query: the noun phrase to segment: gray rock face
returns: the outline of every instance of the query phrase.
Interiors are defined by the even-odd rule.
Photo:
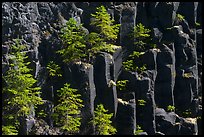
[[[196,35],[196,43],[197,47],[196,45],[197,59],[197,63],[198,67],[197,65],[198,69],[198,94],[201,95],[202,95],[202,78],[201,80],[202,76],[202,33],[201,29],[198,29]]]
[[[41,87],[41,97],[48,102],[39,108],[48,114],[44,120],[37,119],[33,116],[22,120],[21,134],[25,134],[50,135],[60,135],[64,134],[57,127],[53,127],[51,115],[53,106],[57,103],[58,99],[56,91],[62,87],[64,83],[68,82],[79,91],[83,100],[84,106],[81,113],[82,119],[82,125],[80,128],[80,134],[94,134],[94,126],[88,122],[93,118],[96,105],[102,103],[109,113],[114,113],[113,124],[117,126],[118,134],[129,135],[133,135],[137,125],[141,126],[143,131],[140,135],[193,135],[202,133],[201,119],[194,118],[201,116],[202,108],[202,20],[202,6],[200,2],[2,2],[2,74],[5,74],[8,69],[8,60],[7,56],[10,52],[9,43],[13,38],[22,38],[24,42],[28,47],[26,50],[32,71],[33,76],[38,80],[37,85]],[[91,14],[95,12],[97,7],[104,4],[110,15],[116,22],[121,24],[118,40],[115,42],[122,47],[112,54],[104,53],[99,53],[96,57],[93,64],[88,64],[81,62],[76,62],[72,64],[67,64],[63,63],[60,56],[55,52],[61,48],[62,44],[59,38],[60,29],[72,16],[78,23],[82,23],[87,33],[92,32],[94,27],[90,26]],[[141,23],[147,28],[151,30],[151,41],[157,45],[157,49],[153,49],[147,50],[140,60],[135,61],[137,64],[142,63],[147,65],[147,70],[140,74],[133,72],[125,71],[122,65],[129,53],[134,47],[134,39],[130,39],[130,35],[137,23]],[[46,67],[49,61],[54,61],[61,67],[63,76],[59,78],[49,78]],[[116,83],[119,80],[128,80],[126,90],[122,91],[117,90]],[[175,112],[166,112],[168,104],[176,107]],[[182,117],[182,112],[190,110],[188,118]],[[175,14],[180,14],[184,16],[184,20],[179,21]],[[139,104],[138,100],[146,100],[145,106]],[[6,86],[7,82],[3,80],[3,86]],[[124,102],[117,101],[121,98]]]
[[[151,90],[151,80],[148,78],[144,78],[140,80],[137,80],[137,83],[138,87],[142,87],[138,90],[140,91],[137,91],[136,96],[138,100],[142,100],[146,101],[145,105],[143,106],[141,106],[137,105],[137,111],[136,109],[137,115],[136,113],[137,119],[137,124],[141,125],[144,128],[142,129],[148,133],[148,135],[152,135],[155,134],[156,129],[155,124],[155,114],[154,116],[155,110],[154,92],[154,91]]]
[[[81,110],[81,114],[82,118],[81,121],[82,125],[80,128],[80,134],[84,134],[82,135],[89,134],[93,134],[94,130],[94,128],[92,124],[89,121],[93,119],[94,115],[94,103],[96,95],[96,90],[94,80],[94,71],[93,65],[86,63],[81,62],[77,62],[67,67],[64,71],[68,73],[67,74],[65,78],[66,79],[65,81],[72,84],[71,85],[75,88],[78,89],[78,93],[82,95],[81,96],[80,98],[84,101],[83,102],[84,107]]]
[[[147,102],[142,106],[139,104],[137,104],[137,124],[141,125],[143,128],[148,134],[149,135],[155,134],[156,130],[155,123],[155,105],[156,107],[155,100],[155,80],[157,75],[156,60],[157,52],[153,50],[150,50],[141,57],[143,57],[142,59],[147,66],[147,68],[148,70],[141,74],[143,76],[136,76],[136,87],[138,87],[136,91],[136,99],[139,100],[143,100]]]
[[[113,113],[115,118],[117,107],[117,95],[116,88],[114,80],[114,68],[113,63],[114,65],[114,60],[112,59],[112,55],[111,55],[107,53],[99,53],[96,57],[94,64],[94,81],[96,88],[96,94],[95,105],[100,104],[100,103],[104,104],[104,107],[109,110],[109,113]]]
[[[176,9],[177,9],[174,4],[173,2],[159,2],[157,6],[156,7],[156,15],[158,16],[158,20],[159,22],[163,28],[164,29],[172,26],[174,22],[176,15]]]
[[[178,9],[178,13],[179,13],[185,17],[188,22],[190,26],[194,27],[195,25],[196,20],[197,22],[197,12],[198,2],[190,2],[186,3],[184,2],[180,2],[180,5]]]
[[[160,108],[156,108],[155,113],[156,123],[157,131],[164,133],[165,135],[169,134],[167,135],[172,134],[176,134],[176,131],[178,130],[174,129],[174,131],[172,131],[175,124],[178,119],[177,115],[173,112],[169,112],[169,113],[165,111],[166,110]],[[171,133],[168,132],[171,131]]]
[[[195,97],[196,99],[198,95],[198,78],[197,59],[195,43],[192,39],[190,39],[188,34],[185,34],[182,30],[178,30],[177,39],[175,39],[175,46],[176,70],[176,81],[174,90],[175,98],[175,104],[178,108],[183,109],[188,109],[188,108],[191,104],[191,103]],[[182,100],[183,99],[185,100],[189,103],[184,103]],[[184,94],[186,95],[182,97],[182,94]]]
[[[53,128],[48,125],[44,120],[40,119],[36,119],[35,122],[34,127],[33,125],[32,131],[28,134],[31,135],[61,135],[64,133],[62,132],[61,132],[59,128],[55,128],[55,127]]]
[[[129,7],[122,9],[120,17],[120,25],[121,23],[120,32],[120,44],[127,47],[127,49],[131,49],[134,41],[133,39],[130,39],[129,35],[133,29],[134,25],[135,27],[136,19],[136,6],[132,7]]]
[[[127,86],[125,91],[120,91],[124,93],[118,93],[119,98],[126,99],[128,95],[126,94],[133,92],[135,93],[136,109],[136,124],[137,124],[142,127],[142,128],[148,135],[152,135],[155,134],[156,130],[155,123],[155,108],[156,104],[155,103],[154,86],[157,73],[156,70],[156,60],[157,52],[153,50],[149,50],[143,55],[141,59],[147,66],[148,70],[143,73],[145,74],[142,74],[138,75],[137,72],[132,72],[122,71],[118,79],[127,80],[128,80]],[[139,100],[143,100],[145,101],[144,105],[139,104]]]
[[[164,133],[166,135],[197,135],[198,131],[197,127],[196,118],[184,118],[180,117],[176,114],[173,112],[166,112],[164,109],[158,108],[157,107],[155,112],[157,131]]]
[[[114,62],[114,70],[113,68],[114,72],[114,80],[115,82],[118,78],[122,70],[122,66],[123,56],[123,52],[122,48],[120,48],[115,51],[117,52],[114,52],[112,56],[113,56]]]
[[[44,100],[43,102],[45,102],[43,104],[39,106],[37,111],[40,112],[41,111],[42,113],[43,111],[46,116],[45,117],[37,116],[40,117],[51,127],[53,127],[53,121],[52,117],[54,104],[52,104],[54,103],[48,100]]]
[[[119,98],[118,101],[118,105],[116,117],[116,128],[118,132],[116,133],[119,135],[134,135],[134,131],[136,130],[136,112],[135,95],[133,91],[132,93],[126,94],[125,93],[126,97],[125,100],[123,100]],[[126,96],[130,95],[129,96],[129,97]]]
[[[168,105],[174,105],[174,95],[173,93],[175,81],[176,72],[175,69],[175,58],[174,54],[175,54],[174,44],[172,43],[167,46],[164,43],[160,49],[161,51],[157,53],[157,76],[155,82],[155,100],[157,105],[163,108],[167,108]]]

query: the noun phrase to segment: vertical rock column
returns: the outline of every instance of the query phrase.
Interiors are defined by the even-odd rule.
[[[118,78],[118,80],[128,80],[128,82],[126,84],[126,88],[122,90],[118,90],[117,92],[118,98],[118,107],[116,116],[116,120],[117,134],[120,135],[133,135],[135,130],[136,130],[136,95],[135,95],[137,88],[134,87],[137,87],[136,82],[136,77],[135,72],[125,71],[127,70],[122,70]]]
[[[84,106],[81,111],[82,120],[81,121],[80,134],[84,134],[82,135],[88,134],[92,134],[94,133],[94,129],[92,124],[90,122],[94,115],[94,100],[96,96],[95,86],[94,84],[93,65],[87,63],[77,62],[70,67],[72,73],[70,74],[73,76],[69,77],[72,79],[68,79],[72,82],[70,82],[73,87],[77,88],[79,92],[81,95],[81,99],[83,100],[83,104]]]
[[[183,33],[182,28],[178,26],[177,30],[177,34],[175,37],[175,47],[176,67],[176,81],[174,91],[176,108],[180,110],[185,110],[193,108],[194,109],[199,107],[196,105],[196,101],[198,97],[198,77],[197,58],[195,42],[190,38],[188,34]],[[193,113],[198,110],[192,110]]]
[[[114,65],[113,67],[114,61],[112,55],[102,52],[97,55],[94,64],[94,81],[96,88],[96,94],[95,107],[99,104],[103,104],[106,110],[107,109],[108,109],[108,113],[113,113],[115,118],[117,107],[117,97],[116,88],[114,80]]]
[[[116,118],[116,122],[117,134],[120,135],[134,135],[134,131],[136,130],[136,110],[135,97],[135,93],[133,92],[126,93],[128,92],[125,93],[126,97],[124,100],[120,98],[118,98],[118,106]]]
[[[168,105],[174,105],[174,97],[173,92],[175,81],[176,72],[175,71],[175,59],[174,52],[175,54],[174,48],[174,44],[172,43],[167,45],[163,44],[160,49],[161,50],[157,55],[157,75],[155,83],[155,101],[158,107],[162,107],[162,108],[166,109]]]
[[[200,29],[198,30],[197,31],[197,36],[196,34],[197,38],[196,43],[197,47],[196,45],[197,56],[198,72],[198,92],[199,106],[198,115],[202,114],[202,30]],[[198,133],[199,135],[202,134],[202,119],[198,119]]]
[[[154,50],[150,50],[144,54],[141,59],[143,63],[147,65],[147,71],[141,74],[143,76],[137,76],[136,74],[136,85],[135,89],[137,86],[136,93],[136,99],[138,103],[137,102],[136,114],[137,124],[142,127],[142,129],[150,135],[155,134],[156,129],[155,122],[155,107],[154,90],[154,86],[157,73],[156,70],[156,58],[157,52]],[[144,105],[140,105],[139,100],[143,100],[145,101]]]
[[[156,7],[156,14],[158,17],[158,23],[160,23],[162,28],[165,29],[171,27],[172,27],[173,24],[176,16],[176,12],[178,8],[179,3],[178,5],[178,3],[168,2],[159,2],[157,6]]]
[[[198,2],[180,2],[180,5],[178,9],[178,13],[179,13],[184,16],[186,20],[187,20],[189,25],[193,27],[195,26],[195,23],[197,19],[197,12]]]
[[[201,80],[202,76],[202,29],[198,29],[197,31],[196,38],[196,47],[197,57],[198,71],[198,76],[199,74],[198,81],[199,81],[198,88],[199,89],[198,93],[201,97],[202,93],[202,78]]]
[[[122,47],[120,47],[113,53],[114,65],[114,80],[115,82],[118,78],[122,70],[122,60],[123,54]]]
[[[127,7],[125,8],[121,11],[120,24],[121,24],[120,31],[120,44],[126,47],[128,48],[126,49],[131,49],[134,41],[132,38],[131,40],[129,35],[130,33],[133,29],[135,25],[136,15],[136,7]]]

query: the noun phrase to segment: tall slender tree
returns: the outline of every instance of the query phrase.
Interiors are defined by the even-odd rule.
[[[10,45],[10,54],[8,55],[9,63],[9,70],[3,76],[3,78],[6,84],[3,88],[3,101],[2,116],[3,120],[2,127],[2,134],[17,134],[19,126],[19,122],[18,118],[21,117],[26,117],[31,114],[33,110],[37,105],[42,104],[42,98],[41,100],[39,89],[40,91],[40,87],[35,86],[36,81],[33,77],[31,73],[31,69],[28,68],[28,65],[31,63],[24,60],[28,58],[28,56],[26,56],[26,52],[24,50],[26,47],[26,45],[23,45],[21,40],[19,39],[14,39],[14,43]]]
[[[71,85],[67,83],[65,83],[63,89],[62,87],[59,91],[58,89],[58,94],[60,98],[58,103],[60,103],[54,107],[54,112],[53,117],[57,126],[58,126],[63,130],[67,131],[70,134],[75,134],[79,132],[79,128],[81,124],[80,119],[81,121],[80,115],[81,109],[83,106],[82,102],[83,102],[80,98],[81,95],[77,93],[77,89],[72,88],[70,87]]]

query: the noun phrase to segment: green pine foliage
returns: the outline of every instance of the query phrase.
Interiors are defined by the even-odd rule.
[[[98,33],[92,32],[85,37],[87,46],[87,53],[89,57],[93,56],[100,51],[104,50],[108,47],[106,47],[106,42],[104,42],[104,41],[100,36]]]
[[[133,38],[137,41],[133,43],[136,45],[136,50],[139,51],[143,51],[148,48],[147,47],[147,46],[151,46],[154,44],[151,44],[150,39],[150,34],[148,34],[152,31],[146,28],[145,27],[143,24],[140,23],[138,24],[134,27],[133,36]]]
[[[124,90],[126,90],[126,87],[128,80],[121,80],[117,81],[116,87],[121,91]]]
[[[179,21],[183,21],[185,17],[184,16],[180,14],[176,14],[176,16]]]
[[[202,25],[198,22],[195,22],[196,27],[200,27]]]
[[[95,14],[91,14],[91,15],[93,18],[91,21],[90,25],[94,26],[96,28],[95,31],[90,33],[90,37],[93,38],[89,41],[88,42],[91,46],[91,50],[90,48],[89,53],[96,53],[100,51],[105,51],[111,53],[112,53],[120,46],[117,46],[114,44],[116,40],[118,37],[119,30],[120,24],[115,24],[114,26],[114,19],[111,19],[111,17],[108,13],[105,7],[103,6],[99,6],[101,7],[97,7],[97,10]],[[96,40],[96,42],[92,42]]]
[[[54,112],[53,117],[57,126],[61,127],[61,129],[66,131],[70,134],[74,134],[79,132],[79,128],[81,124],[80,120],[81,120],[80,116],[81,110],[80,110],[83,106],[82,102],[83,102],[80,98],[81,94],[77,94],[77,89],[72,88],[71,89],[70,84],[66,83],[65,85],[64,83],[64,87],[57,91],[60,98],[59,100],[59,104],[54,107]]]
[[[143,64],[139,66],[140,65],[135,63],[137,62],[135,60],[141,57],[144,53],[145,52],[141,52],[133,51],[133,53],[129,55],[128,59],[122,63],[125,70],[134,72],[135,71],[136,71],[140,74],[144,72],[147,68],[146,69],[146,64]]]
[[[2,126],[2,135],[18,135],[18,131],[17,131],[15,126],[10,125],[8,126]]]
[[[113,25],[114,21],[107,12],[104,6],[102,6],[97,8],[97,10],[95,14],[91,14],[93,18],[90,25],[94,26],[96,28],[95,32],[90,32],[88,35],[83,28],[82,24],[78,24],[74,19],[75,18],[70,18],[68,22],[67,21],[66,26],[61,29],[61,33],[60,37],[62,41],[63,46],[62,49],[58,50],[57,53],[58,53],[62,56],[63,60],[63,62],[68,63],[79,60],[83,60],[85,59],[89,61],[91,61],[89,59],[95,55],[97,53],[101,51],[110,52],[108,53],[113,53],[119,46],[114,45],[114,43],[117,38],[119,30],[119,24],[117,24]]]
[[[175,112],[175,106],[169,105],[167,107],[167,111],[173,112],[174,110]]]
[[[144,40],[145,38],[150,37],[149,33],[152,31],[146,28],[145,27],[142,23],[140,23],[135,26],[137,27],[134,27],[134,38],[136,38],[140,40]]]
[[[146,102],[146,101],[142,99],[138,99],[137,102],[139,103],[136,103],[140,106],[145,106]]]
[[[188,109],[182,112],[181,113],[180,115],[185,118],[190,117],[192,117],[192,113],[190,109]]]
[[[139,124],[138,126],[137,124],[136,129],[137,129],[134,133],[134,135],[138,135],[144,131],[142,129]]]
[[[54,61],[50,61],[47,66],[46,68],[47,68],[49,76],[54,77],[56,76],[61,77],[62,75],[61,74],[59,65],[55,64]]]
[[[57,51],[62,57],[63,58],[63,62],[68,63],[72,62],[73,61],[80,60],[82,58],[86,57],[85,51],[86,49],[86,47],[84,39],[86,33],[85,32],[83,29],[82,24],[77,24],[77,22],[73,19],[75,18],[70,18],[68,22],[67,21],[66,26],[61,29],[61,33],[62,33],[60,36],[61,39],[63,44],[63,48],[62,49]]]
[[[105,41],[116,40],[118,35],[119,31],[120,24],[115,24],[114,26],[114,19],[111,19],[111,17],[107,12],[106,8],[103,6],[99,6],[101,7],[97,7],[97,10],[95,14],[91,14],[91,15],[93,18],[93,20],[91,20],[91,24],[89,25],[92,25],[96,27],[97,31]]]
[[[113,113],[107,114],[108,110],[106,110],[102,104],[99,104],[94,112],[95,117],[94,117],[92,121],[96,128],[96,135],[112,135],[116,133],[116,129],[111,125],[112,121],[110,120],[113,115]]]
[[[134,28],[133,32],[130,35],[132,39],[133,37],[136,42],[134,42],[135,46],[133,50],[132,54],[130,54],[126,60],[126,61],[123,62],[123,66],[125,70],[135,72],[135,71],[139,73],[137,74],[142,74],[146,69],[147,71],[146,64],[142,64],[139,60],[139,59],[145,52],[146,51],[151,48],[155,48],[157,47],[156,44],[152,43],[152,38],[151,40],[150,34],[151,30],[146,28],[145,27],[143,24],[139,23]]]
[[[17,125],[16,122],[18,123],[17,118],[21,116],[25,116],[29,115],[32,111],[32,106],[36,107],[37,105],[42,104],[42,100],[39,96],[40,94],[39,89],[40,91],[40,87],[38,87],[34,86],[36,82],[36,81],[30,73],[31,69],[27,68],[30,63],[31,62],[25,62],[25,59],[27,59],[26,53],[22,51],[26,48],[26,46],[22,44],[20,39],[14,39],[14,44],[10,45],[10,53],[8,57],[10,61],[8,65],[9,65],[9,69],[3,77],[3,78],[6,82],[7,85],[4,87],[2,92],[4,96],[3,103],[3,108],[2,112],[3,114],[3,118],[6,124],[2,128],[4,133],[2,134],[16,134],[15,126]]]

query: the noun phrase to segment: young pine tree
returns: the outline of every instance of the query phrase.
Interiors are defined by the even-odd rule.
[[[95,26],[97,30],[96,32],[101,35],[101,38],[104,38],[105,41],[116,40],[118,35],[119,31],[120,24],[115,24],[114,26],[113,22],[114,24],[114,19],[111,19],[111,17],[108,13],[105,7],[103,6],[101,6],[97,8],[97,10],[95,14],[91,14],[92,18],[93,16],[93,20],[92,20],[90,25],[91,25]]]
[[[79,115],[81,111],[80,110],[83,106],[82,101],[79,97],[82,95],[76,93],[78,89],[74,89],[69,86],[71,85],[67,83],[63,85],[65,86],[64,87],[57,91],[60,98],[59,100],[59,104],[58,105],[54,107],[54,112],[53,117],[56,123],[56,125],[61,127],[61,129],[66,131],[70,134],[74,134],[79,132],[79,128],[81,124]]]
[[[154,44],[150,35],[151,31],[152,30],[145,28],[146,27],[142,24],[141,23],[137,24],[134,28],[134,30],[132,34],[130,35],[137,41],[134,43],[136,46],[135,50],[138,51],[143,51],[147,50],[151,48],[155,48],[157,47],[155,43]]]
[[[50,77],[55,77],[56,76],[61,77],[62,76],[61,71],[59,65],[57,65],[54,61],[50,61],[47,65],[46,70],[47,68],[48,74]]]
[[[62,41],[63,46],[62,49],[57,51],[63,58],[63,62],[68,63],[79,60],[88,58],[88,61],[90,61],[90,58],[94,57],[95,54],[101,51],[109,52],[111,53],[115,51],[119,46],[114,45],[118,35],[120,24],[115,24],[114,26],[114,21],[110,16],[104,6],[100,6],[102,7],[98,7],[96,13],[91,15],[93,18],[90,25],[94,26],[96,28],[95,32],[90,32],[88,35],[83,28],[82,24],[77,24],[77,22],[72,18],[70,18],[68,22],[67,21],[66,26],[61,29],[61,33],[60,37]]]
[[[66,26],[61,29],[61,33],[60,37],[62,41],[63,46],[62,49],[57,51],[63,58],[63,62],[68,63],[72,62],[73,61],[80,60],[82,58],[86,57],[86,55],[85,51],[86,47],[84,39],[84,37],[86,34],[82,27],[82,24],[77,24],[77,22],[73,19],[75,18],[70,18],[68,22],[67,21]]]
[[[96,128],[96,135],[109,135],[114,134],[116,133],[116,129],[111,125],[112,121],[110,120],[113,115],[113,113],[107,114],[105,113],[109,110],[106,110],[102,104],[99,104],[94,112],[94,117],[92,121]]]
[[[108,13],[104,6],[100,6],[99,8],[98,6],[96,13],[90,15],[94,18],[91,21],[90,25],[94,26],[95,30],[95,32],[91,32],[86,38],[87,38],[88,52],[89,56],[91,56],[100,51],[112,52],[116,51],[114,50],[120,46],[118,46],[114,45],[115,42],[117,38],[119,31],[120,24],[115,24],[114,26],[114,19],[111,19],[111,17]]]
[[[38,104],[42,104],[42,100],[39,96],[40,92],[39,93],[40,87],[33,86],[36,82],[36,81],[30,73],[31,69],[27,68],[30,63],[31,62],[25,62],[25,59],[28,58],[23,50],[25,49],[25,45],[22,44],[20,39],[14,39],[14,44],[10,45],[10,53],[8,57],[10,61],[9,66],[9,70],[3,76],[3,78],[6,84],[3,88],[3,99],[2,118],[3,122],[2,127],[2,134],[17,134],[18,131],[17,131],[19,124],[18,118],[22,116],[25,117],[31,114],[32,110],[31,110],[34,105],[34,109]]]
[[[134,52],[128,56],[127,60],[122,63],[125,70],[129,71],[133,71],[133,72],[137,71],[139,75],[140,74],[143,73],[147,68],[146,69],[146,64],[144,64],[140,62],[140,63],[135,61],[137,60],[135,59],[139,60],[139,58],[145,53],[143,52],[132,51]]]
[[[144,46],[148,46],[146,45],[147,43],[147,41],[149,41],[150,34],[148,34],[152,31],[146,28],[145,27],[143,24],[140,23],[138,24],[134,27],[133,36],[136,40],[137,41],[133,44],[136,44],[136,48],[137,46],[136,50],[139,51],[143,51],[147,48]]]

